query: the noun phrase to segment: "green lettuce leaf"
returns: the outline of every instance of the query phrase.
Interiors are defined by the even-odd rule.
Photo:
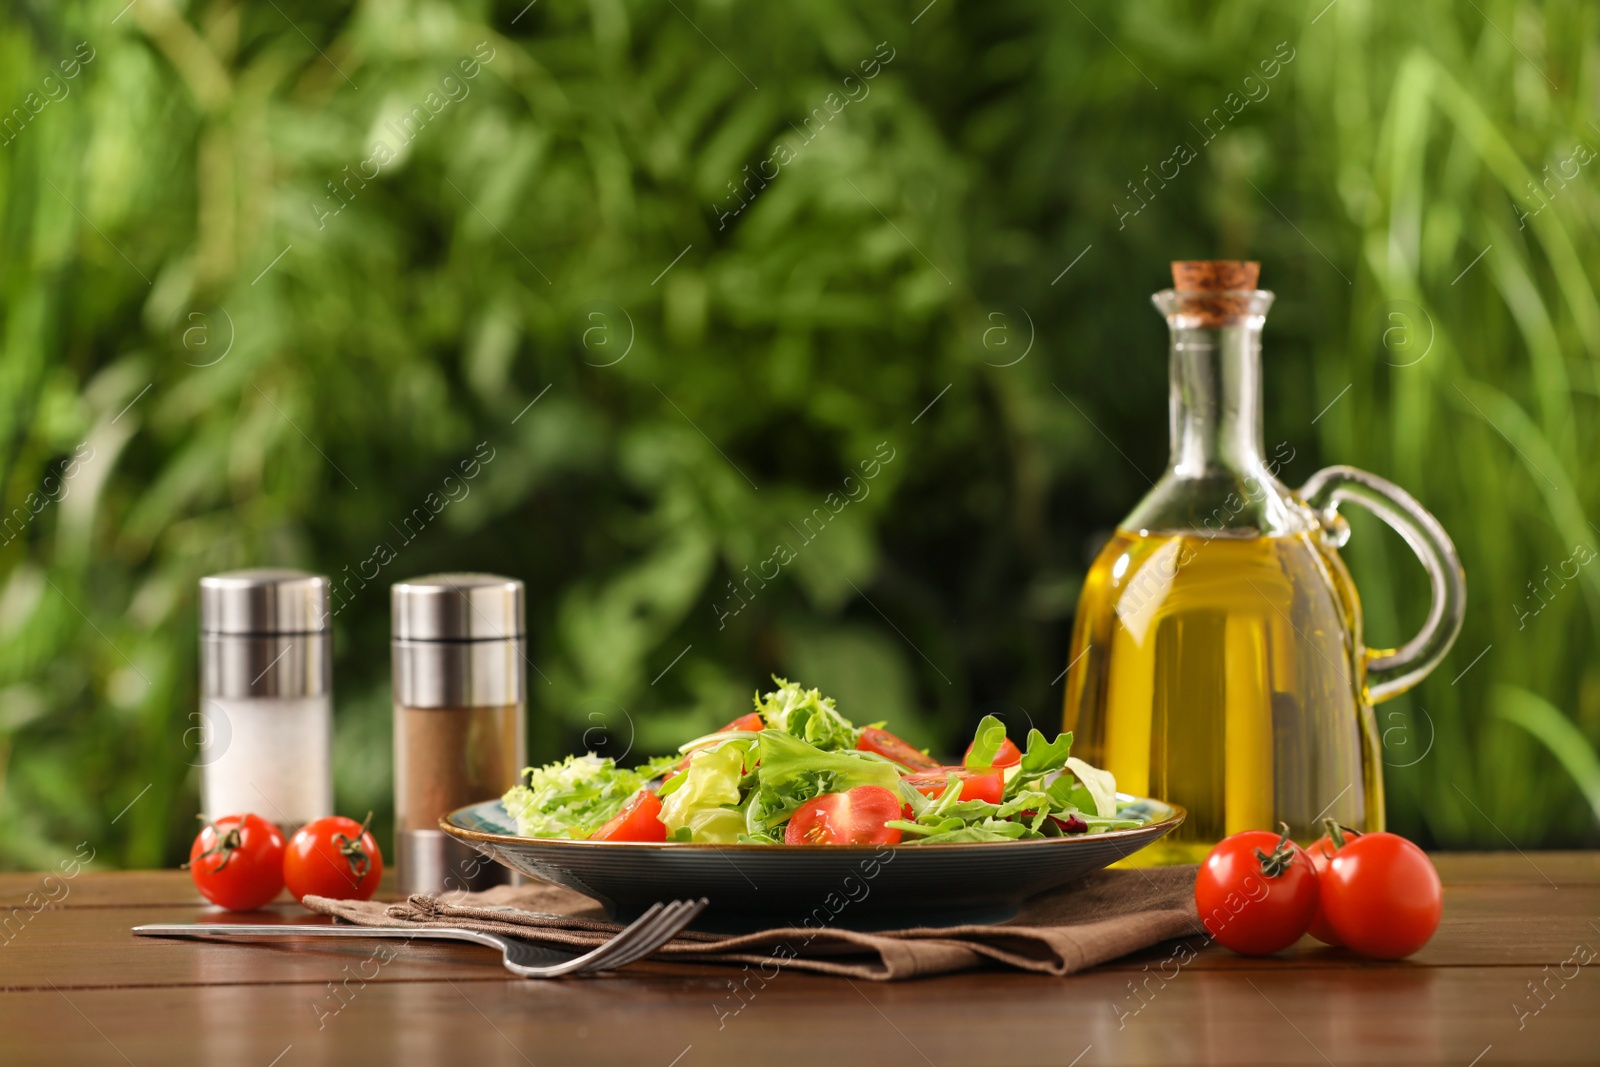
[[[827,793],[843,792],[858,785],[880,785],[904,797],[899,785],[900,771],[893,763],[855,750],[827,752],[788,733],[770,729],[762,732],[755,753],[760,762],[756,772],[757,786],[750,795],[745,813],[745,833],[752,838],[782,837],[781,827],[803,803]]]
[[[527,781],[505,792],[501,803],[516,823],[519,835],[535,837],[585,838],[612,817],[630,797],[672,767],[677,760],[670,757],[653,760],[631,770],[616,767],[614,760],[585,754],[524,771]]]
[[[1066,761],[1066,770],[1070,771],[1087,790],[1094,801],[1097,815],[1103,818],[1114,818],[1117,813],[1116,786],[1114,777],[1111,772],[1097,768],[1076,757],[1069,757]]]
[[[900,771],[895,763],[852,749],[841,751],[826,751],[789,733],[767,731],[761,735],[758,744],[759,768],[757,774],[762,787],[778,787],[806,775],[827,771],[835,775],[834,792],[844,791],[858,785],[881,785],[899,795]]]
[[[774,676],[773,681],[779,688],[755,699],[755,710],[761,714],[768,728],[794,735],[816,748],[828,751],[855,750],[860,731],[837,711],[831,698],[824,698],[817,689],[803,690],[799,685]]]
[[[687,828],[691,840],[698,843],[734,843],[745,830],[745,816],[737,807],[741,799],[740,787],[747,744],[730,741],[716,748],[695,753],[682,777],[684,782],[663,798],[660,819],[671,833]]]

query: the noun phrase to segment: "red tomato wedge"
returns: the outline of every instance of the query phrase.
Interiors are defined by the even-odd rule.
[[[908,785],[928,797],[937,798],[943,795],[947,787],[948,774],[955,773],[961,784],[960,801],[981,800],[996,804],[1001,802],[1004,791],[1004,775],[998,770],[983,772],[974,772],[965,768],[941,767],[935,770],[924,771],[908,776],[905,780]]]
[[[875,727],[867,727],[862,730],[857,746],[858,750],[870,752],[883,756],[915,771],[932,770],[940,766],[937,761],[901,738],[886,730]]]
[[[719,732],[739,731],[758,732],[764,729],[765,724],[761,715],[756,712],[751,712],[732,721],[720,728]]]
[[[1022,758],[1022,751],[1007,738],[1001,745],[990,767],[1000,769],[1019,764]],[[970,755],[972,747],[970,744],[966,754]]]
[[[901,839],[901,830],[883,825],[889,821],[900,819],[903,814],[900,799],[887,788],[875,785],[861,785],[842,793],[825,794],[804,803],[791,817],[785,833],[785,844],[793,845],[897,844]]]
[[[660,800],[655,793],[648,790],[641,790],[628,800],[617,814],[593,833],[588,840],[597,841],[665,842],[667,834],[666,828],[659,818],[662,806]]]

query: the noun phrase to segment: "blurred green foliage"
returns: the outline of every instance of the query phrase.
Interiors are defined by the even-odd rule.
[[[599,727],[601,750],[651,752],[735,715],[772,670],[823,688],[856,720],[889,719],[920,743],[949,747],[986,710],[1021,728],[1057,721],[1068,627],[1086,561],[1166,461],[1166,328],[1147,303],[1173,258],[1256,257],[1279,300],[1267,326],[1267,444],[1295,450],[1283,477],[1296,485],[1324,462],[1354,462],[1409,486],[1455,536],[1470,578],[1467,628],[1444,668],[1411,696],[1381,707],[1393,826],[1444,847],[1594,843],[1600,727],[1600,565],[1555,586],[1545,576],[1598,536],[1600,166],[1572,163],[1575,144],[1599,149],[1597,10],[1591,3],[1186,2],[775,4],[713,0],[306,3],[15,0],[0,26],[0,501],[28,514],[0,548],[0,867],[45,865],[87,837],[115,864],[173,863],[192,832],[197,776],[184,741],[196,703],[195,581],[206,572],[272,562],[347,576],[482,441],[495,459],[336,619],[337,787],[341,811],[390,810],[387,583],[437,569],[486,569],[525,578],[530,598],[532,755],[548,759]],[[1421,621],[1426,586],[1403,543],[1358,517],[1349,550],[1374,641],[1398,643]],[[735,615],[728,583],[757,567],[885,441],[895,458]],[[1183,141],[1197,153],[1172,180],[1149,182]],[[1202,124],[1221,107],[1227,126],[1210,142]]]

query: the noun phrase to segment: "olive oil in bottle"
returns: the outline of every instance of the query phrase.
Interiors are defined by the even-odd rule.
[[[1338,557],[1315,543],[1317,534],[1218,536],[1190,533],[1141,535],[1123,530],[1104,547],[1086,579],[1071,654],[1075,663],[1067,693],[1067,726],[1075,731],[1075,748],[1089,761],[1112,771],[1122,792],[1175,799],[1189,810],[1184,826],[1134,858],[1146,862],[1198,862],[1216,841],[1237,831],[1272,827],[1282,819],[1302,841],[1319,835],[1317,819],[1330,816],[1353,828],[1370,829],[1382,802],[1374,755],[1375,727],[1354,673],[1348,608],[1355,605],[1353,588]]]

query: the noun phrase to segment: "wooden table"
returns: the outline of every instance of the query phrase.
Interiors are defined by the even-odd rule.
[[[138,939],[127,932],[136,923],[194,921],[203,909],[181,872],[82,873],[67,882],[27,873],[0,874],[0,1064],[194,1064],[293,1067],[314,1064],[625,1064],[629,1067],[695,1067],[707,1064],[1048,1065],[1155,1064],[1594,1064],[1600,1061],[1600,961],[1600,900],[1600,852],[1436,856],[1446,887],[1444,922],[1434,941],[1412,960],[1392,965],[1363,961],[1306,940],[1279,958],[1247,959],[1210,947],[1179,968],[1171,944],[1067,980],[993,971],[884,985],[784,972],[719,1025],[717,1006],[731,1004],[728,969],[638,964],[617,975],[543,982],[512,978],[491,952],[471,946],[416,942],[380,969],[367,942],[238,945]],[[30,892],[58,901],[32,914],[25,905]],[[273,906],[289,922],[305,916],[293,902]]]

